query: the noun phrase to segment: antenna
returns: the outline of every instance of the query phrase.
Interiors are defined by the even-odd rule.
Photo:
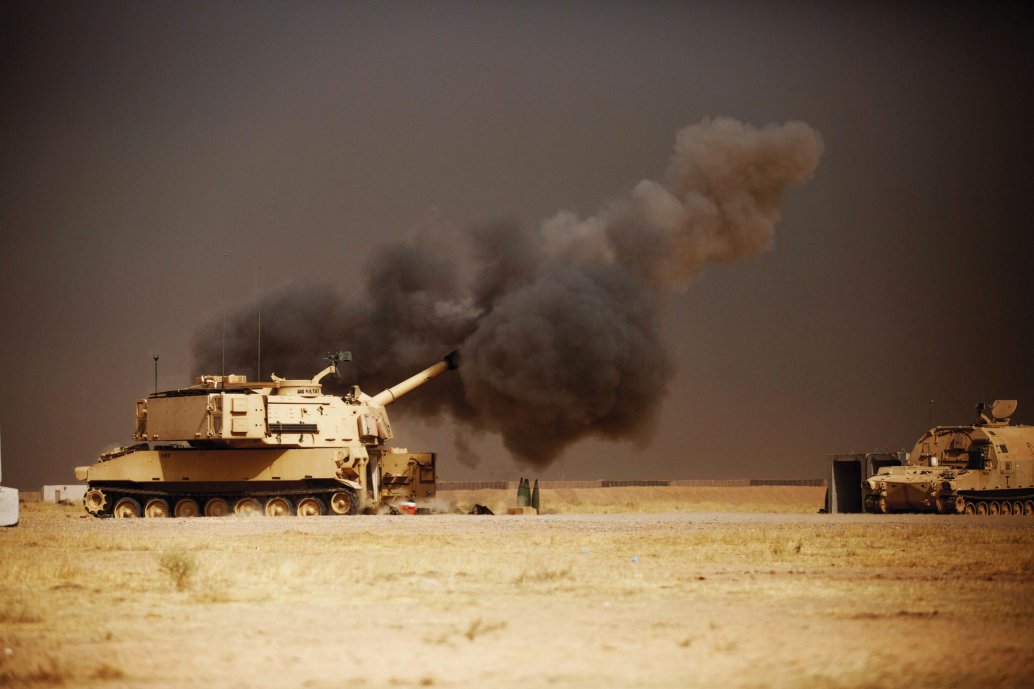
[[[153,355],[154,365],[154,389],[155,395],[157,395],[158,389],[158,365],[159,357],[158,353]]]
[[[929,400],[928,421],[928,428],[933,428],[932,418],[934,403],[934,399]]]
[[[257,358],[257,371],[256,380],[261,381],[261,362],[262,352],[261,348],[262,340],[262,303],[263,301],[261,291],[258,298],[258,309]]]
[[[225,342],[226,320],[226,306],[225,302],[226,296],[224,293],[222,296],[222,323],[221,346],[222,353],[221,366],[221,374],[225,379]],[[225,277],[226,260],[228,255],[227,252],[223,252],[223,274]]]

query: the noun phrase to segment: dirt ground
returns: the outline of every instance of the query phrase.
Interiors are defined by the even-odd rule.
[[[1020,517],[829,515],[719,512],[571,514],[520,517],[459,515],[163,520],[95,520],[70,507],[28,506],[18,527],[0,530],[0,686],[153,687],[623,687],[1031,687],[1034,662],[1034,521]]]

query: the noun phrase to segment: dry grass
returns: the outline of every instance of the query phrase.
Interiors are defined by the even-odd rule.
[[[196,559],[193,554],[184,550],[173,550],[162,554],[159,559],[159,567],[172,581],[178,590],[182,591],[188,588],[197,569]]]
[[[52,652],[20,653],[6,645],[0,651],[0,687],[83,685],[125,678],[125,673],[120,665],[106,661],[93,664],[75,665],[70,663],[61,655]]]
[[[1021,684],[1034,656],[1029,616],[1034,600],[1034,530],[1022,518],[775,516],[726,516],[387,517],[121,521],[80,519],[76,510],[53,506],[24,514],[22,527],[0,531],[0,653],[0,686],[102,686],[116,679],[157,688],[217,684],[281,687],[284,676],[297,686],[456,686],[485,685],[813,687],[838,686],[938,687]],[[955,651],[960,629],[981,639],[980,651],[960,661]],[[918,679],[907,670],[916,663],[932,669]]]
[[[655,486],[649,487],[596,488],[580,489],[542,489],[540,506],[542,514],[688,513],[712,512],[763,513],[815,513],[823,505],[825,488],[809,486],[759,486],[736,488]],[[516,505],[516,492],[508,490],[479,490],[475,491],[440,491],[437,504],[445,511],[467,513],[477,504],[487,505],[497,514],[505,514],[507,507]]]

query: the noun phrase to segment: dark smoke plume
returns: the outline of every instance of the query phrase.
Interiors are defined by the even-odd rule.
[[[646,179],[587,219],[562,211],[532,231],[509,223],[480,227],[460,233],[461,251],[443,250],[441,235],[387,245],[373,255],[365,274],[365,293],[343,300],[332,287],[300,284],[263,297],[263,376],[309,377],[319,366],[317,352],[342,347],[352,350],[356,361],[354,375],[371,394],[425,367],[452,349],[461,349],[459,376],[444,376],[434,382],[434,393],[415,394],[404,401],[407,410],[427,416],[445,414],[476,432],[495,432],[518,460],[543,467],[580,438],[638,439],[648,436],[672,368],[659,334],[657,311],[666,294],[682,290],[707,262],[725,262],[758,255],[771,247],[785,184],[807,180],[822,154],[819,133],[800,121],[757,128],[725,117],[688,126],[679,132],[663,183]],[[226,371],[255,371],[257,302],[227,318]],[[220,370],[219,323],[212,323],[195,337],[196,364],[207,372]]]

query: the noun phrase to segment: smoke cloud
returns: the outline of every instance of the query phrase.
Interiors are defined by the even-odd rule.
[[[447,239],[425,232],[411,241],[386,245],[372,256],[365,274],[365,290],[357,297],[344,299],[329,285],[293,285],[243,307],[227,318],[226,371],[256,371],[257,311],[267,315],[262,333],[263,376],[310,377],[319,365],[318,352],[344,347],[354,352],[353,375],[371,394],[404,378],[458,348],[462,355],[459,375],[444,376],[434,382],[434,393],[415,394],[402,402],[408,411],[425,416],[447,415],[474,432],[495,432],[518,460],[530,465],[546,466],[571,444],[590,436],[614,439],[644,439],[650,432],[673,368],[659,334],[658,310],[666,295],[683,290],[706,264],[756,256],[771,248],[785,185],[807,180],[822,155],[822,140],[816,131],[801,121],[754,127],[729,118],[716,118],[679,130],[663,181],[644,180],[588,218],[563,210],[532,230],[508,222],[472,228]],[[195,362],[205,372],[220,370],[219,321],[196,333]],[[464,462],[474,462],[469,446],[463,444]]]

